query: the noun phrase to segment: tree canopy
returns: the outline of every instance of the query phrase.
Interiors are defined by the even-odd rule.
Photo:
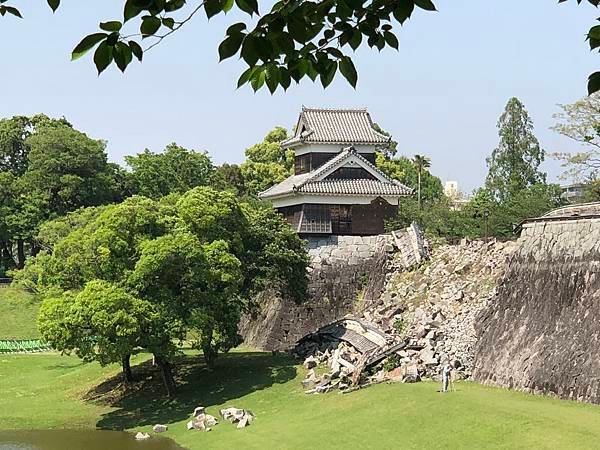
[[[545,154],[533,132],[533,123],[524,106],[518,99],[513,97],[508,102],[504,111],[497,124],[500,140],[498,147],[494,149],[487,161],[489,169],[486,181],[486,188],[495,198],[502,201],[535,184],[545,182],[545,174],[539,171],[539,166],[543,162]]]
[[[209,366],[213,365],[219,352],[227,351],[240,343],[237,327],[242,312],[251,308],[257,293],[269,285],[299,301],[305,296],[307,258],[303,243],[282,218],[267,205],[242,203],[234,193],[214,190],[207,187],[197,187],[183,194],[172,194],[156,200],[134,195],[121,203],[78,213],[70,218],[76,225],[65,236],[61,219],[53,226],[47,225],[45,230],[54,230],[54,246],[29,259],[24,270],[16,273],[15,281],[36,288],[44,298],[39,323],[43,337],[56,349],[75,353],[87,361],[97,361],[103,364],[122,362],[125,375],[129,372],[129,356],[135,348],[143,348],[154,354],[163,374],[167,392],[172,395],[175,388],[169,361],[177,351],[176,341],[191,338],[195,346],[201,348]]]
[[[314,81],[318,78],[323,86],[327,87],[339,71],[353,87],[357,84],[358,74],[349,52],[365,45],[382,51],[383,47],[399,48],[397,28],[408,20],[417,8],[431,13],[437,9],[431,0],[365,0],[277,1],[266,6],[266,13],[260,11],[258,0],[211,0],[197,1],[175,0],[121,0],[123,4],[122,15],[117,19],[98,23],[99,29],[85,37],[73,48],[72,59],[79,59],[94,48],[94,64],[100,74],[113,63],[123,72],[135,58],[141,62],[144,54],[189,23],[195,16],[204,12],[207,18],[236,9],[248,15],[249,19],[230,24],[218,49],[220,60],[238,56],[248,65],[238,80],[238,86],[250,84],[255,91],[265,86],[273,93],[279,87],[287,89],[293,80],[297,82],[306,77]],[[590,28],[587,38],[592,51],[600,47],[600,24]],[[21,17],[21,12],[8,0],[0,0],[0,14]],[[588,89],[590,93],[600,90],[600,71],[589,76]],[[45,0],[54,12],[61,6],[61,0]],[[592,5],[599,6],[600,0],[587,0]],[[579,4],[585,0],[574,0]],[[568,0],[557,0],[562,3]]]

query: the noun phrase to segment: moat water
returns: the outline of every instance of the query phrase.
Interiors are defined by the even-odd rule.
[[[0,430],[0,450],[185,450],[172,440],[166,438],[153,435],[147,440],[138,441],[134,438],[134,434],[120,431],[86,430],[48,430],[4,431]]]

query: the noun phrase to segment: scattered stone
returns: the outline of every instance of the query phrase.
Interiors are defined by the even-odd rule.
[[[150,434],[143,432],[139,432],[133,437],[137,440],[145,440],[150,438],[151,437]]]
[[[223,420],[227,420],[233,423],[237,423],[237,428],[239,429],[244,428],[252,423],[255,418],[255,416],[252,411],[240,409],[234,407],[230,407],[220,411],[220,414]]]
[[[205,413],[205,408],[201,406],[195,408],[193,413],[193,417],[196,417],[200,415]]]
[[[153,426],[153,431],[157,433],[162,433],[167,431],[168,430],[168,426],[167,425],[157,424]]]

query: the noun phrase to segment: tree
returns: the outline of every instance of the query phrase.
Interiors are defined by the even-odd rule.
[[[244,179],[244,184],[246,191],[250,194],[255,195],[264,190],[292,175],[294,160],[294,151],[281,148],[281,142],[287,138],[287,131],[281,127],[276,127],[267,134],[262,142],[256,144],[250,147],[245,150],[246,160],[240,167],[241,173]]]
[[[273,93],[279,85],[286,90],[294,79],[297,83],[306,76],[314,81],[318,77],[324,88],[328,86],[339,71],[353,87],[357,85],[358,74],[347,49],[357,50],[365,41],[367,46],[381,50],[387,46],[397,50],[400,44],[394,27],[410,18],[417,7],[430,12],[437,10],[432,0],[398,0],[330,2],[308,2],[299,0],[269,3],[270,10],[257,21],[252,20],[254,14],[259,14],[258,0],[237,0],[233,1],[207,0],[202,2],[178,0],[123,0],[123,19],[100,22],[98,31],[85,37],[73,50],[72,59],[79,59],[95,47],[94,62],[99,74],[113,63],[124,72],[135,56],[140,62],[144,54],[188,23],[203,10],[209,19],[217,14],[226,13],[235,7],[250,16],[250,20],[230,24],[217,51],[221,60],[239,55],[248,66],[238,80],[238,86],[249,83],[255,91],[265,85]],[[600,47],[600,26],[593,26],[587,34],[591,50]],[[4,0],[0,5],[0,14],[21,17],[20,11],[10,4],[10,0]],[[600,89],[600,71],[589,76],[588,89],[590,93]],[[61,4],[61,0],[46,0],[54,12]],[[587,0],[592,5],[599,6],[600,0]],[[144,48],[139,44],[149,42]]]
[[[237,193],[238,195],[243,196],[247,194],[244,178],[240,166],[236,164],[231,164],[225,163],[216,167],[215,180],[215,184],[222,189],[226,190],[230,189]]]
[[[523,105],[518,99],[513,97],[508,102],[505,109],[498,122],[497,126],[499,131],[500,141],[498,146],[486,160],[489,168],[486,180],[486,189],[498,200],[502,202],[524,189],[537,183],[545,183],[545,174],[539,171],[539,166],[543,162],[545,154],[533,132],[533,123]]]
[[[574,178],[577,182],[590,177],[592,181],[597,177],[600,170],[600,94],[595,94],[584,98],[570,105],[560,105],[562,112],[554,116],[560,121],[552,129],[576,142],[584,147],[585,151],[573,153],[557,152],[551,155],[561,161],[566,170],[563,174],[564,178]]]
[[[206,186],[211,184],[215,173],[215,169],[210,158],[206,152],[198,152],[186,149],[173,143],[168,145],[162,153],[154,153],[147,149],[143,152],[133,156],[126,156],[125,160],[132,170],[131,176],[134,190],[141,195],[156,199],[171,193],[183,193],[197,186]]]
[[[86,361],[96,360],[103,364],[120,361],[126,378],[130,377],[129,356],[135,348],[142,348],[153,353],[160,368],[167,393],[172,396],[175,392],[171,358],[177,353],[175,342],[195,335],[195,346],[201,349],[209,367],[213,366],[218,354],[241,343],[236,327],[242,312],[250,308],[260,290],[271,286],[283,293],[294,291],[296,299],[306,294],[306,251],[301,240],[278,214],[266,206],[242,203],[233,192],[218,191],[205,187],[197,187],[181,195],[173,194],[157,200],[134,196],[117,205],[109,205],[88,214],[82,211],[73,219],[78,225],[63,238],[60,223],[50,227],[58,237],[50,252],[43,252],[28,261],[25,269],[17,274],[17,282],[33,284],[45,300],[39,322],[43,337],[60,351],[73,351]],[[139,311],[148,311],[148,316],[140,318]]]
[[[377,153],[376,160],[376,166],[384,173],[388,176],[399,181],[417,191],[419,184],[419,175],[416,167],[412,160],[404,156],[391,158],[387,158],[381,153]],[[421,172],[421,198],[422,202],[428,202],[440,199],[443,195],[443,188],[441,180],[426,170]]]
[[[431,164],[429,158],[425,156],[416,154],[413,158],[413,163],[417,171],[418,179],[417,184],[418,188],[418,201],[419,209],[421,206],[421,176],[424,169],[428,169]]]

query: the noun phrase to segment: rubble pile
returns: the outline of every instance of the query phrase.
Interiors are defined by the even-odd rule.
[[[237,428],[241,429],[251,424],[256,417],[251,411],[247,410],[239,409],[234,407],[230,407],[225,409],[220,410],[220,415],[224,421],[226,420],[232,423],[237,423]]]
[[[507,260],[516,248],[515,242],[462,241],[460,245],[442,245],[430,251],[430,259],[411,269],[406,269],[406,253],[398,252],[390,265],[383,293],[372,303],[363,306],[357,317],[348,317],[322,328],[300,340],[293,351],[303,361],[308,373],[302,384],[308,394],[323,393],[336,389],[346,392],[367,384],[387,380],[407,382],[416,382],[424,378],[438,378],[443,363],[448,362],[454,367],[456,378],[468,378],[471,374],[476,337],[474,324],[479,313],[495,295],[495,287],[500,276],[504,273]]]
[[[496,294],[496,283],[504,273],[508,259],[517,247],[515,242],[462,241],[460,245],[443,245],[432,250],[430,260],[413,270],[405,270],[401,262],[396,263],[388,275],[385,289],[379,299],[362,312],[363,319],[377,326],[397,340],[406,340],[406,347],[397,352],[398,364],[404,371],[420,377],[436,377],[444,361],[449,361],[459,377],[468,378],[471,374],[476,336],[474,326],[477,317],[481,311]]]

